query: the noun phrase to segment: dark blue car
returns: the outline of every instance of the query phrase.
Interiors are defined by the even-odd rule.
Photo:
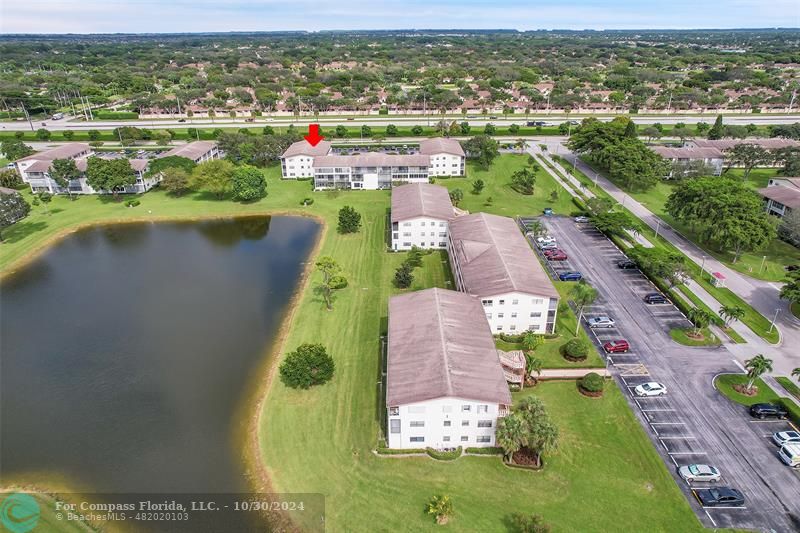
[[[580,281],[582,278],[582,273],[574,271],[570,271],[568,272],[564,272],[558,275],[561,281]]]

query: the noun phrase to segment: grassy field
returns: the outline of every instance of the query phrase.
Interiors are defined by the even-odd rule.
[[[791,378],[782,376],[780,377],[776,377],[776,381],[791,395],[800,400],[800,388]]]
[[[546,470],[536,473],[507,469],[497,457],[465,457],[453,462],[436,462],[428,458],[405,459],[378,457],[372,453],[380,434],[379,407],[382,401],[379,385],[380,336],[386,331],[388,297],[400,291],[392,285],[393,272],[404,256],[387,252],[385,237],[389,192],[381,191],[315,193],[313,206],[300,208],[300,200],[310,194],[309,183],[280,181],[278,168],[267,169],[269,197],[253,204],[241,204],[197,194],[174,200],[158,190],[142,196],[140,207],[128,208],[110,198],[86,197],[73,202],[55,197],[47,214],[42,206],[35,207],[29,217],[5,231],[7,242],[0,246],[0,267],[4,273],[19,266],[24,256],[41,249],[57,235],[72,231],[81,224],[142,219],[160,219],[291,211],[316,215],[328,222],[318,253],[332,256],[342,264],[350,286],[336,294],[333,311],[326,311],[322,300],[310,287],[301,293],[280,355],[304,342],[323,342],[336,361],[336,375],[329,384],[307,391],[289,390],[276,379],[269,388],[256,426],[258,449],[275,492],[317,492],[326,495],[326,525],[329,531],[414,531],[439,529],[425,512],[425,503],[436,493],[448,493],[454,500],[456,515],[447,529],[462,531],[502,531],[508,529],[507,520],[512,512],[538,512],[558,531],[608,531],[638,525],[652,531],[701,531],[700,525],[617,388],[611,385],[602,399],[587,399],[578,393],[573,382],[546,383],[521,393],[542,397],[562,432],[560,451],[547,459]],[[494,172],[483,174],[495,202],[482,210],[505,214],[538,213],[550,203],[548,190],[556,185],[542,175],[535,196],[515,198],[506,187],[507,173],[525,162],[524,157],[507,155],[499,159]],[[414,289],[448,285],[451,276],[441,253],[426,254],[423,266],[415,271]],[[345,204],[354,206],[364,217],[361,233],[340,236],[335,229],[336,211]],[[560,325],[574,327],[565,313]],[[448,187],[467,180],[446,180]],[[471,179],[478,171],[469,168]],[[319,281],[314,273],[309,283]]]
[[[697,339],[689,336],[688,333],[693,333],[694,328],[685,329],[681,328],[675,328],[670,331],[670,336],[672,340],[680,344],[688,346],[716,346],[720,344],[720,340],[707,328],[701,328],[702,339]]]

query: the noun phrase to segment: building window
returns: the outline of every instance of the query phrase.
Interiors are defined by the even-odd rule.
[[[499,305],[503,305],[505,304],[505,300],[504,299],[500,299],[499,301]]]
[[[404,241],[403,246],[407,247],[411,247],[412,245],[412,243],[410,242],[405,242]]]
[[[484,307],[491,307],[493,304],[493,300],[482,300],[482,303]]]
[[[411,421],[410,423],[410,427],[424,427],[424,421]]]
[[[470,425],[469,420],[462,420],[461,425],[463,427],[468,427]]]
[[[518,305],[519,302],[518,299],[513,299],[512,301],[512,305]]]
[[[403,226],[406,226],[407,227],[412,225],[411,222],[405,222],[404,221]]]
[[[504,318],[504,313],[498,313],[497,316],[499,318]]]
[[[399,407],[395,406],[396,407],[391,407],[389,408],[389,412],[390,416],[398,416],[399,414]]]
[[[516,329],[516,325],[510,325],[510,329],[511,331],[515,331]]]
[[[492,426],[492,421],[490,420],[482,420],[478,421],[478,427],[481,428],[491,428]]]
[[[450,436],[443,436],[443,442],[450,442]]]
[[[484,435],[482,436],[477,436],[476,438],[476,442],[479,443],[490,443],[491,441],[491,436],[489,435]]]
[[[421,221],[420,224],[420,226],[424,227],[426,225],[425,221]]]
[[[446,223],[444,222],[439,222],[439,226],[441,227],[445,227]]]
[[[536,331],[540,329],[540,325],[536,324],[532,325],[530,325],[528,329],[532,331]]]
[[[446,427],[451,427],[451,422],[453,422],[449,420],[445,420],[443,424],[445,428]]]
[[[468,436],[461,436],[460,440],[462,441],[460,442],[468,442],[469,438]]]
[[[532,300],[532,304],[535,305],[541,305],[544,301],[543,299],[539,298],[533,298]]]
[[[410,437],[410,442],[420,442],[418,443],[424,442],[424,437]]]
[[[534,318],[538,318],[542,316],[542,313],[540,312],[531,312],[530,315],[530,317]]]
[[[488,412],[488,405],[484,404],[482,404],[477,406],[477,413],[479,414]]]
[[[511,318],[517,318],[517,312],[512,312],[511,314]]]
[[[461,410],[463,412],[470,412],[471,410],[471,405],[467,404],[463,404]]]
[[[498,325],[496,328],[497,331],[501,331],[503,330],[503,326],[502,325]]]
[[[390,420],[390,432],[393,434],[400,433],[401,431],[401,423],[400,419],[394,419]]]

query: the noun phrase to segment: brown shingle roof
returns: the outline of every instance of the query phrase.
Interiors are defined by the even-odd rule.
[[[766,198],[776,201],[792,209],[800,208],[800,191],[791,187],[781,186],[773,186],[769,187],[758,189],[759,194]]]
[[[477,299],[464,293],[435,288],[392,297],[389,302],[387,390],[387,405],[394,406],[445,397],[451,397],[510,405],[511,399],[484,310]]]
[[[331,143],[328,141],[320,141],[317,145],[313,146],[305,140],[304,140],[293,143],[280,157],[290,157],[298,155],[319,156],[325,155],[329,153],[331,148]]]
[[[446,188],[438,185],[428,184],[409,184],[392,188],[391,201],[391,221],[395,222],[423,216],[444,220],[449,220],[455,216],[453,206]]]
[[[216,143],[212,141],[194,141],[184,145],[178,146],[160,155],[159,157],[176,156],[188,158],[194,161],[213,149],[216,145]]]
[[[365,154],[345,155],[326,155],[314,157],[313,168],[332,167],[371,167],[382,166],[386,167],[391,166],[422,166],[427,167],[431,164],[428,156],[419,154],[407,155],[388,154],[378,153],[363,153]]]
[[[483,213],[478,213],[454,218],[449,225],[449,230],[457,260],[460,266],[466,291],[477,296],[488,296],[512,292],[521,292],[541,297],[560,298],[557,291],[514,221],[510,218]]]
[[[85,143],[68,143],[63,145],[36,153],[18,160],[16,161],[39,160],[47,160],[51,161],[57,159],[67,159],[72,158],[83,152],[87,151],[91,149],[89,145]]]
[[[465,156],[465,153],[459,141],[453,139],[439,137],[441,138],[432,138],[421,141],[419,150],[421,154],[432,155],[432,154],[445,153],[461,156]]]
[[[663,157],[669,159],[687,159],[691,160],[698,159],[720,159],[724,158],[723,152],[717,148],[709,147],[679,147],[679,148],[663,146],[651,146],[651,150]]]

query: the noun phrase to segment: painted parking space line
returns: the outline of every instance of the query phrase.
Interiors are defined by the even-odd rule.
[[[705,508],[704,507],[704,511],[707,516],[712,523],[715,528],[717,527],[717,524],[708,512],[709,511]]]
[[[660,439],[665,440],[677,440],[681,439],[690,440],[697,440],[697,438],[693,436],[662,436],[664,437],[659,437]]]
[[[651,422],[650,425],[686,425],[686,423],[684,422]]]
[[[663,408],[658,408],[654,409],[642,409],[642,412],[675,412],[675,409]]]

